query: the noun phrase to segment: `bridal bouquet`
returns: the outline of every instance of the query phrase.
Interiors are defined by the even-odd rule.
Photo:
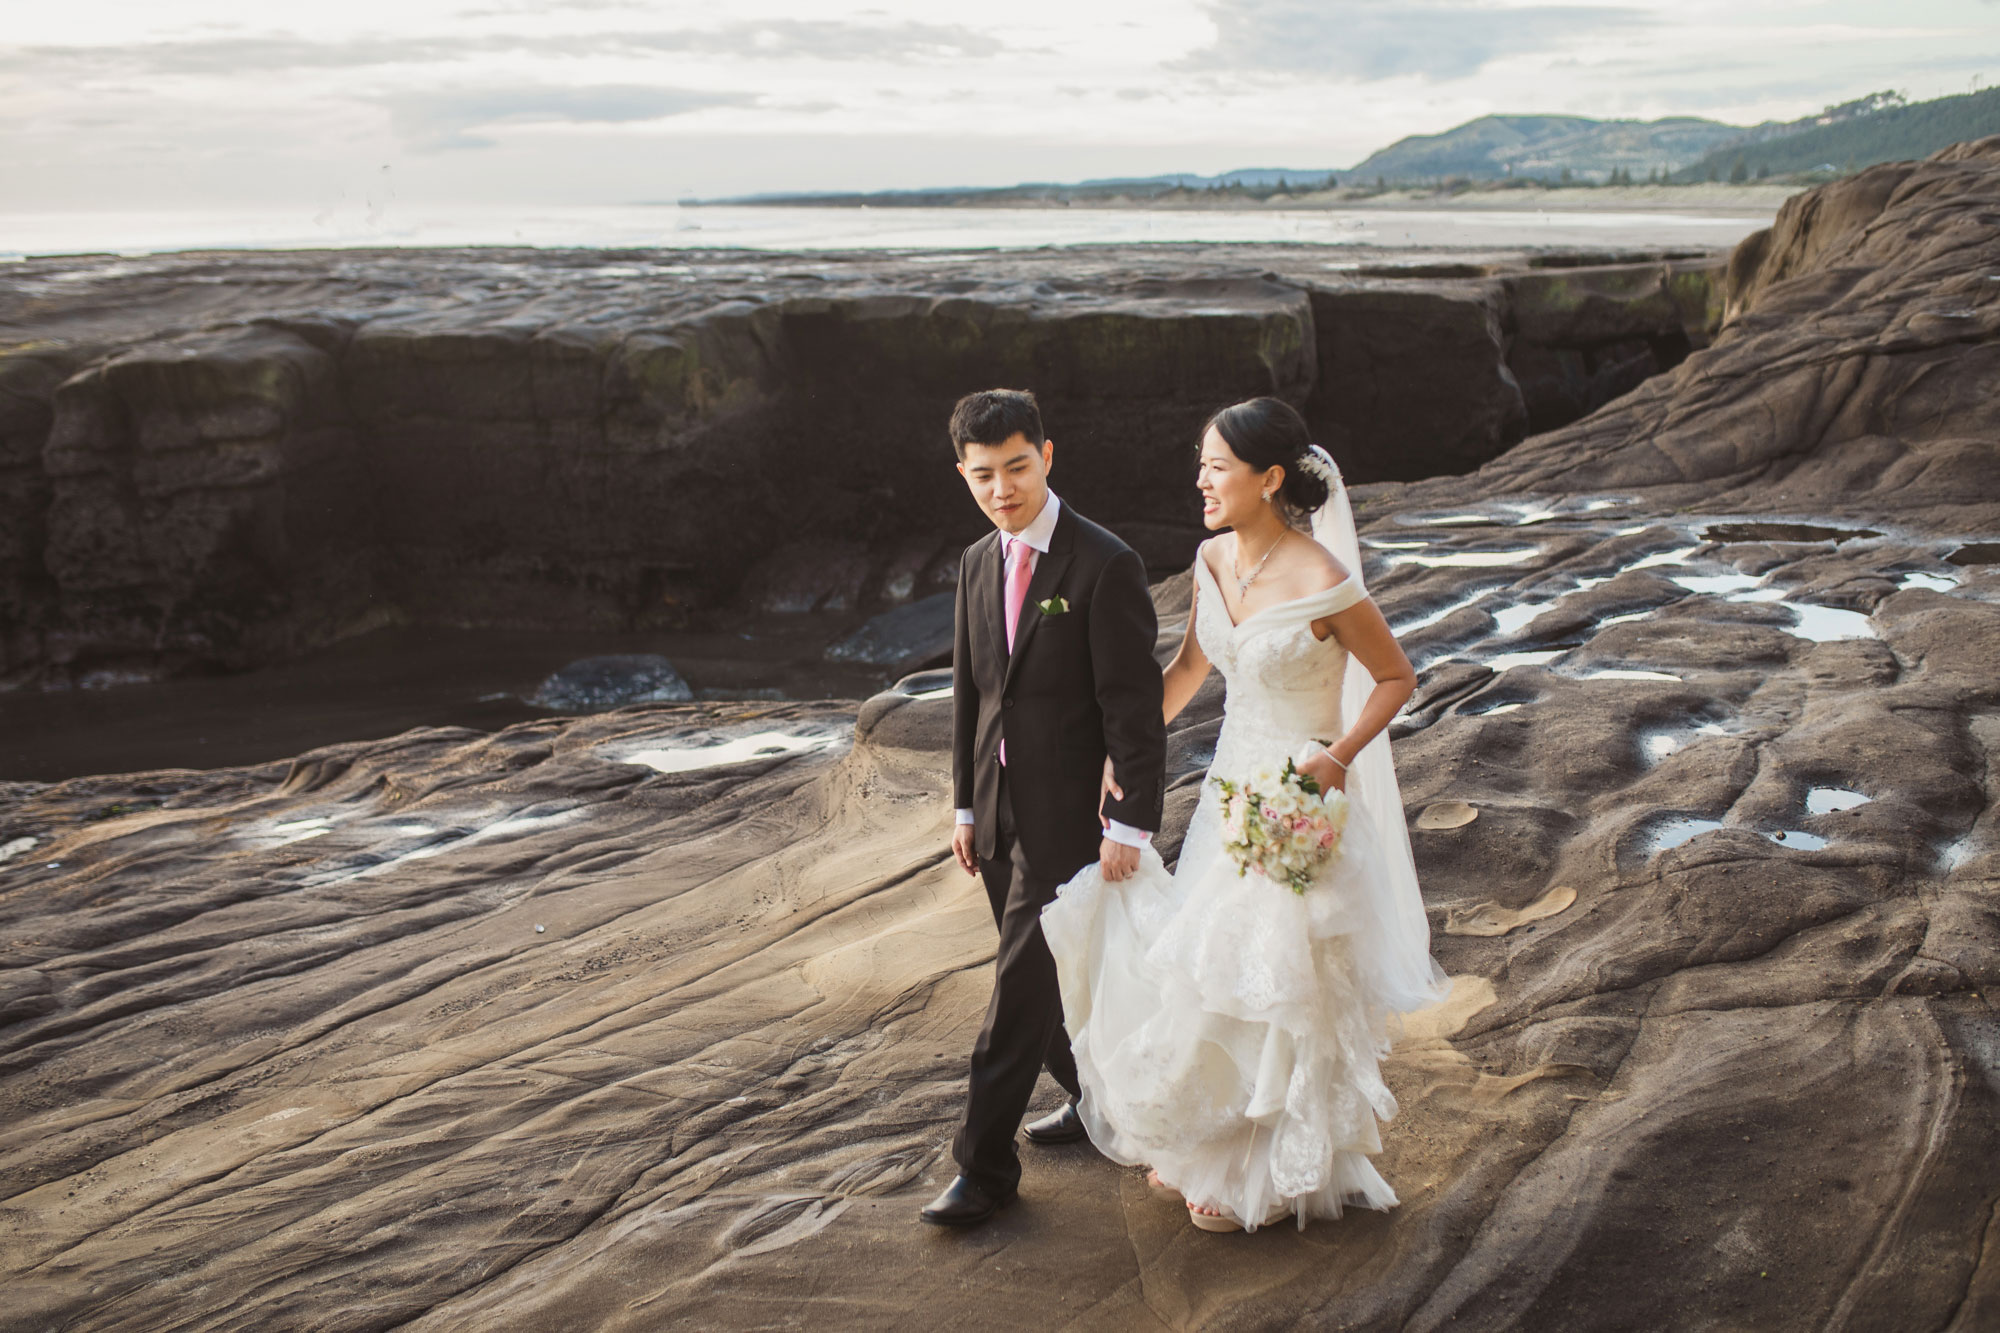
[[[1348,814],[1348,801],[1343,792],[1322,792],[1319,783],[1287,760],[1281,772],[1268,768],[1258,770],[1244,782],[1216,779],[1221,800],[1223,848],[1237,864],[1240,876],[1253,870],[1301,895],[1338,853]]]

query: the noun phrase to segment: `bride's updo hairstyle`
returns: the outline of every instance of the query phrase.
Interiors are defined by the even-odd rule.
[[[1310,430],[1300,414],[1286,402],[1272,397],[1258,397],[1221,409],[1210,418],[1204,429],[1214,428],[1238,458],[1260,472],[1274,466],[1285,468],[1285,475],[1278,496],[1295,522],[1320,508],[1331,497],[1327,481],[1301,465],[1312,443]]]

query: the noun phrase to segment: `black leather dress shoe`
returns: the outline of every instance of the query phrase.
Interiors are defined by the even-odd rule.
[[[1087,1131],[1074,1104],[1068,1102],[1058,1110],[1025,1126],[1024,1133],[1030,1141],[1039,1144],[1062,1144],[1080,1141],[1087,1137]]]
[[[961,1174],[935,1199],[921,1211],[920,1216],[925,1222],[950,1226],[972,1226],[986,1221],[1010,1200],[996,1199]]]

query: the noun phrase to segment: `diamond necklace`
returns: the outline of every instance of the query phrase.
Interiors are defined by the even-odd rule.
[[[1281,532],[1247,577],[1238,576],[1239,588],[1239,603],[1277,548],[1289,533],[1287,529]]]

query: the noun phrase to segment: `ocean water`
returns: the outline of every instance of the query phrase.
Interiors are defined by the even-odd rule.
[[[376,212],[240,211],[0,213],[0,259],[85,252],[144,254],[178,250],[474,246],[700,248],[773,250],[955,250],[1147,243],[1307,243],[1407,249],[1511,250],[1525,247],[1700,248],[1729,247],[1770,220],[1760,215],[1687,212],[1550,212],[1468,208],[1232,211],[1061,208],[1016,209],[964,208],[687,207],[662,205],[551,208],[393,207]]]

